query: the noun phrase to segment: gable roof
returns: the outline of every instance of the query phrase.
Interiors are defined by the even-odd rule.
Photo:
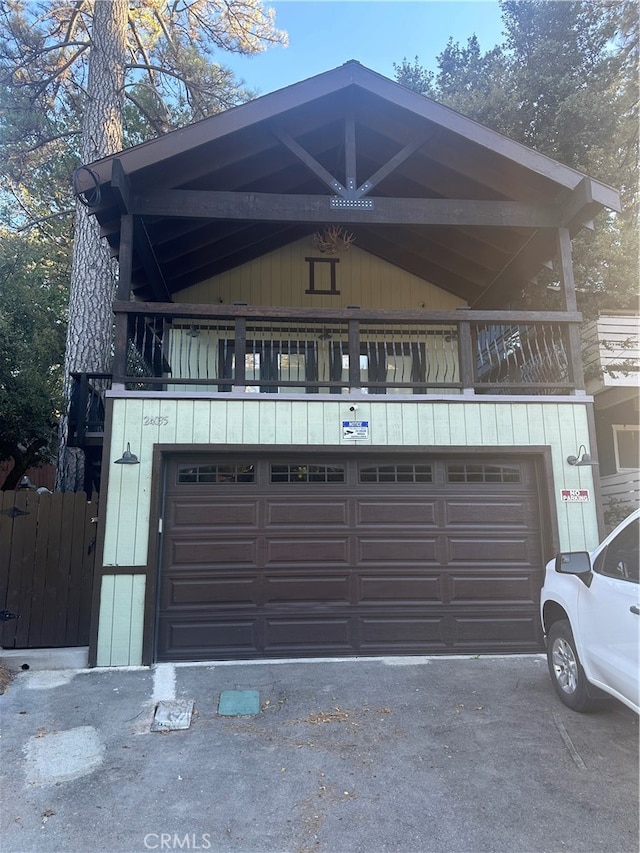
[[[353,60],[339,67],[99,161],[77,174],[77,189],[81,192],[100,184],[100,200],[93,210],[116,254],[119,250],[119,212],[125,208],[141,217],[135,244],[134,289],[140,298],[169,298],[185,287],[314,232],[324,223],[347,222],[358,246],[478,305],[488,293],[503,300],[511,287],[520,286],[555,254],[555,225],[566,225],[574,234],[604,207],[619,210],[617,191],[370,70]],[[195,203],[199,208],[197,218],[187,216]],[[343,197],[342,209],[330,200]],[[159,204],[164,193],[171,203]]]

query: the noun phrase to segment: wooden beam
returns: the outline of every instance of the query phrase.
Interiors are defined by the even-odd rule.
[[[116,292],[118,300],[123,301],[129,300],[132,287],[133,255],[134,237],[134,217],[129,214],[122,214],[121,219],[119,249],[119,271],[117,288]]]
[[[556,241],[558,265],[558,271],[560,276],[561,286],[561,296],[564,310],[569,311],[577,311],[577,300],[572,260],[571,240],[568,228],[564,227],[558,229],[556,235]]]
[[[466,200],[406,198],[375,198],[373,209],[331,208],[329,196],[216,191],[170,190],[157,193],[134,194],[131,201],[131,212],[139,215],[196,218],[227,219],[242,219],[251,221],[329,222],[434,225],[452,226],[457,225],[496,226],[535,228],[553,228],[559,225],[559,212],[556,206],[536,206],[514,202]]]
[[[345,197],[347,193],[346,188],[294,139],[285,131],[272,126],[271,130],[275,137],[281,142],[323,182],[331,189],[340,196]]]
[[[345,119],[345,178],[347,186],[347,191],[350,198],[356,192],[357,188],[356,141],[355,121],[352,108],[350,109]]]
[[[201,319],[243,317],[254,319],[315,320],[320,324],[325,320],[357,319],[364,322],[388,321],[402,323],[426,322],[439,323],[475,322],[492,323],[580,323],[583,318],[581,313],[553,311],[534,312],[528,311],[484,311],[468,309],[442,310],[415,310],[297,307],[178,303],[168,304],[149,302],[121,302],[115,301],[113,307],[115,314],[131,314],[163,316],[178,319]]]
[[[561,281],[561,294],[562,304],[565,311],[577,311],[577,301],[572,260],[570,231],[567,227],[557,229],[556,242],[558,258],[558,269]],[[574,382],[576,389],[585,389],[584,369],[582,358],[582,342],[579,328],[575,326],[568,327],[567,343],[570,380]]]
[[[599,204],[594,201],[593,196],[591,179],[585,176],[571,193],[561,206],[561,221],[563,226],[567,226],[573,234],[583,227],[593,230],[593,218],[601,209]]]
[[[129,212],[130,200],[130,187],[128,178],[123,168],[121,161],[117,158],[112,161],[111,180],[111,185],[119,199],[122,211],[126,213]]]
[[[129,180],[119,159],[112,160],[111,186],[116,193],[123,216],[123,223],[121,227],[120,262],[123,275],[122,294],[125,287],[131,288],[134,263],[134,253],[142,268],[153,293],[159,301],[171,301],[171,296],[145,227],[139,216],[131,215],[131,190]],[[118,287],[120,293],[120,283]]]

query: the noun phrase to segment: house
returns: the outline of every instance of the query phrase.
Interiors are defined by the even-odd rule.
[[[442,653],[525,652],[542,648],[537,608],[544,563],[560,548],[593,548],[601,523],[595,470],[576,455],[581,446],[595,455],[594,406],[585,391],[570,239],[603,208],[620,209],[617,191],[494,132],[353,62],[90,165],[78,175],[78,185],[119,262],[113,378],[106,399],[99,546],[90,663],[98,666],[224,658]],[[561,279],[561,310],[548,310],[543,286],[538,311],[521,311],[521,295],[552,260]],[[96,383],[79,376],[88,420],[95,416]],[[78,417],[86,439],[103,440]]]
[[[599,463],[600,486],[607,525],[611,529],[634,509],[640,507],[640,358],[639,341],[640,319],[637,313],[608,311],[586,325],[583,332],[586,389],[594,398],[595,425]]]

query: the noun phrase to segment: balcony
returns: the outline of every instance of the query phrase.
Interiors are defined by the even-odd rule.
[[[199,305],[117,302],[114,307],[116,315],[116,356],[114,360],[114,383],[127,390],[172,392],[258,394],[451,394],[568,395],[581,387],[582,375],[571,348],[571,326],[577,327],[581,315],[556,312],[487,312],[464,309],[435,312],[346,309],[309,309],[218,305]]]

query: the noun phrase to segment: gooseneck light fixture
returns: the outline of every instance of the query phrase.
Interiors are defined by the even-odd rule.
[[[131,452],[130,448],[130,444],[131,443],[127,442],[127,446],[121,458],[116,460],[114,464],[119,464],[132,465],[139,464],[139,460],[137,456]]]
[[[567,462],[569,465],[577,467],[582,466],[594,466],[599,465],[597,461],[592,460],[591,456],[587,451],[585,445],[580,445],[576,456],[571,455],[567,457]]]

